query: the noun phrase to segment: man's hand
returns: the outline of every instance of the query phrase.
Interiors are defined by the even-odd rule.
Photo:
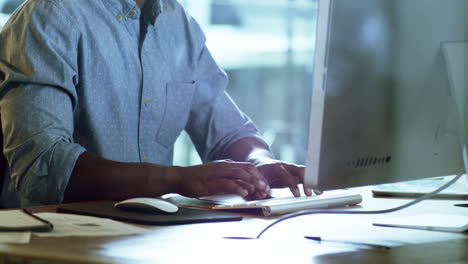
[[[196,166],[186,167],[170,167],[170,178],[175,192],[188,197],[199,197],[226,193],[235,194],[251,199],[262,199],[266,198],[270,190],[267,181],[263,175],[253,164],[246,162],[235,162],[231,160],[220,160]]]
[[[304,177],[305,167],[276,160],[267,145],[254,138],[243,138],[230,145],[226,152],[224,157],[234,160],[243,161],[247,161],[255,165],[256,167],[267,181],[271,188],[284,188],[288,187],[296,198],[301,195],[297,184],[304,184]],[[304,193],[308,196],[312,196],[312,191],[304,188]]]
[[[300,196],[300,191],[297,184],[304,184],[305,167],[280,161],[273,159],[267,158],[258,160],[255,163],[258,169],[267,180],[271,188],[284,188],[288,187],[296,198]],[[304,187],[304,193],[308,196],[312,196],[312,191]]]

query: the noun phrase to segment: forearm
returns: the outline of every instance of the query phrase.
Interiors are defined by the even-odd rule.
[[[85,152],[78,158],[65,192],[65,202],[96,200],[121,200],[133,197],[157,197],[164,194],[177,191],[174,185],[175,180],[169,167],[146,163],[133,163],[117,162],[104,159],[88,152]]]

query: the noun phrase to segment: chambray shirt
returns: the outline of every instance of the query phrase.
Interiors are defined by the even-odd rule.
[[[255,127],[249,118],[238,109],[226,92],[227,76],[214,61],[205,45],[205,37],[199,26],[175,0],[161,0],[154,10],[158,15],[155,25],[150,25],[139,53],[140,18],[141,12],[133,0],[30,0],[14,13],[0,35],[0,105],[4,142],[4,153],[9,164],[1,201],[4,207],[60,203],[76,160],[86,150],[109,160],[129,162],[147,162],[171,166],[173,158],[173,143],[184,128],[189,134],[204,162],[222,158],[226,147],[241,138],[250,137],[259,138]]]

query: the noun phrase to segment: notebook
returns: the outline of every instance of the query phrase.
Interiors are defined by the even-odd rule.
[[[436,231],[455,232],[464,232],[468,231],[468,217],[465,215],[439,214],[420,214],[416,215],[406,216],[390,218],[377,221],[374,225],[379,226],[394,227],[405,228],[420,229]]]
[[[454,175],[450,176],[438,177],[419,180],[415,180],[395,183],[391,183],[374,186],[372,190],[374,196],[379,197],[391,196],[398,197],[405,197],[414,198],[432,192],[453,179]],[[468,199],[468,185],[467,176],[465,176],[441,192],[435,195],[433,199]]]

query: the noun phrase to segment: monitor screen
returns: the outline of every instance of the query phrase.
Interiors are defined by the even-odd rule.
[[[443,1],[439,0],[320,0],[319,8],[313,88],[311,105],[305,185],[310,188],[324,190],[384,183],[438,176],[457,174],[463,166],[456,111],[448,79],[447,69],[442,47],[447,42],[468,40],[468,20],[466,16],[468,1],[464,0]]]

